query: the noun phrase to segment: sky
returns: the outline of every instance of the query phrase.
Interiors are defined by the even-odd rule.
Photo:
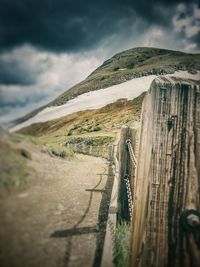
[[[196,0],[148,0],[103,0],[99,1],[91,0],[0,0],[0,125],[22,116],[34,109],[47,103],[77,83],[84,79],[96,68],[109,58],[119,52],[130,48],[143,46],[164,48],[194,53],[200,53],[200,2]]]

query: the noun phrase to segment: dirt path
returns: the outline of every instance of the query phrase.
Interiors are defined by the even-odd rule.
[[[72,161],[68,161],[50,157],[46,154],[38,151],[38,148],[32,147],[32,158],[30,165],[33,171],[29,179],[31,184],[27,190],[17,194],[10,195],[0,201],[1,218],[0,223],[0,259],[1,267],[61,267],[95,266],[94,260],[97,255],[96,250],[99,242],[98,238],[99,232],[99,210],[102,199],[102,192],[87,191],[87,189],[104,189],[108,176],[108,162],[100,158],[79,155]]]

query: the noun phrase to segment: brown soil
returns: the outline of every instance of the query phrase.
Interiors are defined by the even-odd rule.
[[[108,170],[108,164],[106,160],[89,156],[77,155],[74,160],[70,161],[51,157],[48,154],[42,153],[38,147],[28,143],[25,148],[31,152],[32,160],[28,160],[31,173],[28,178],[29,185],[26,190],[19,192],[11,193],[0,199],[1,218],[0,223],[0,267],[46,267],[72,266],[76,267],[91,266],[95,265],[94,261],[97,257],[99,229],[102,227],[99,223],[99,210],[102,203],[102,192],[85,191],[88,189],[102,189],[106,186]]]

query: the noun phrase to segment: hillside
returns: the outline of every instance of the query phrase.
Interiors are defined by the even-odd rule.
[[[44,137],[48,138],[52,137],[56,139],[65,139],[70,137],[84,135],[82,136],[91,135],[109,135],[114,136],[119,130],[123,124],[127,124],[132,125],[140,121],[140,115],[142,102],[145,94],[145,92],[138,97],[132,100],[121,99],[102,108],[95,110],[88,110],[79,112],[54,120],[48,121],[43,123],[39,123],[33,124],[28,127],[21,129],[19,132],[23,134],[36,136],[39,137]]]
[[[177,51],[173,51],[164,49],[152,48],[134,48],[117,54],[111,58],[107,60],[84,80],[63,93],[54,100],[46,105],[37,109],[23,117],[15,121],[14,124],[17,124],[27,120],[35,115],[42,110],[47,107],[55,106],[59,106],[76,97],[84,93],[101,89],[109,87],[113,85],[119,84],[132,79],[135,78],[154,74],[155,75],[165,74],[169,73],[173,73],[180,70],[187,70],[192,73],[196,73],[196,70],[200,70],[200,54],[189,54]]]
[[[103,63],[102,65],[93,72],[83,81],[64,93],[49,104],[49,106],[54,105],[61,105],[67,101],[79,95],[87,92],[104,88],[121,83],[134,78],[153,74],[157,75],[164,74],[173,73],[180,70],[188,70],[192,72],[196,70],[200,70],[200,54],[188,54],[181,52],[162,49],[152,48],[134,48],[117,54]]]

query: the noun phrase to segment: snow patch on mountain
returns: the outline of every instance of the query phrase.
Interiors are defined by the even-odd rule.
[[[88,92],[81,95],[75,98],[60,106],[56,106],[48,107],[43,110],[33,117],[24,122],[17,125],[11,128],[11,132],[19,130],[32,124],[37,123],[49,121],[55,119],[80,111],[91,109],[97,109],[105,106],[122,98],[126,98],[130,100],[139,96],[142,92],[146,91],[150,88],[151,82],[158,76],[154,75],[151,75],[133,79],[120,84],[109,87],[95,91]],[[200,71],[197,72],[197,74],[191,74],[186,71],[180,71],[173,74],[164,75],[167,76],[172,76],[197,80],[200,80]]]

